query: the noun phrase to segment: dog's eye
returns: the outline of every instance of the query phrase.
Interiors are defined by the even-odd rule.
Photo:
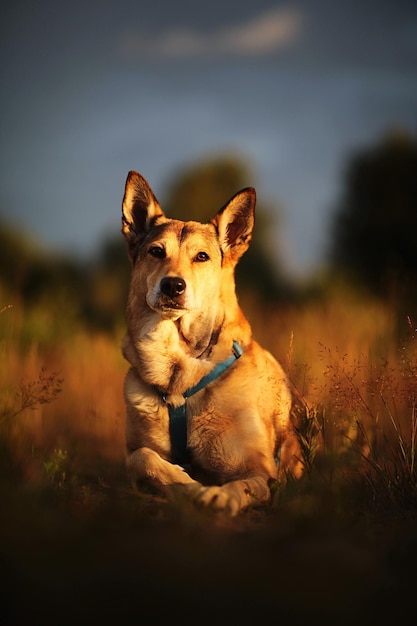
[[[156,258],[161,258],[159,259],[165,258],[165,251],[163,247],[161,246],[152,246],[148,251],[150,255]]]
[[[206,252],[202,251],[201,251],[195,256],[194,261],[199,262],[205,262],[209,260],[209,256]]]

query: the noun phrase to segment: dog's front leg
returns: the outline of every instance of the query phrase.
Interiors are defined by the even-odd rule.
[[[147,447],[143,447],[137,449],[128,455],[126,462],[128,473],[132,481],[143,480],[160,490],[164,490],[171,485],[194,485],[198,488],[201,484],[196,481],[179,465],[175,465],[164,459],[155,451]]]

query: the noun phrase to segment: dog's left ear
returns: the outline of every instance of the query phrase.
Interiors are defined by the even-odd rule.
[[[135,171],[130,171],[127,177],[122,207],[122,231],[125,237],[129,247],[129,253],[132,258],[137,245],[159,218],[165,217],[163,212],[148,183],[142,175]]]
[[[228,253],[236,260],[246,251],[249,245],[254,225],[254,212],[256,201],[256,193],[254,188],[248,187],[235,194],[231,199],[218,213],[211,221],[215,226],[218,232],[221,246],[224,253]]]

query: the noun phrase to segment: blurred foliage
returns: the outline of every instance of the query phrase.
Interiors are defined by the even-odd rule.
[[[254,176],[249,166],[238,157],[225,155],[204,160],[176,174],[168,192],[163,208],[167,215],[175,219],[208,222],[237,192],[246,187],[254,186]],[[266,206],[260,202],[258,197],[255,214],[255,229],[251,244],[248,250],[240,260],[235,274],[239,292],[252,292],[257,297],[267,301],[273,301],[287,294],[290,290],[283,276],[282,270],[277,260],[277,255],[275,250],[276,240],[273,236],[277,214],[276,207]]]
[[[43,338],[50,340],[69,333],[80,325],[113,332],[123,320],[129,275],[129,264],[125,249],[111,240],[103,243],[98,257],[87,263],[66,255],[49,252],[30,240],[25,233],[0,223],[0,306],[22,304],[25,312],[27,324],[31,329],[30,335],[35,333],[41,342]],[[25,343],[25,331],[21,336],[22,345]]]
[[[120,235],[110,237],[103,242],[98,256],[89,266],[89,290],[84,300],[84,315],[87,319],[94,320],[95,324],[105,329],[115,329],[119,326],[124,324],[124,314],[130,278],[130,263],[127,256],[126,246],[122,236]]]
[[[247,164],[236,157],[226,156],[219,157],[201,161],[185,169],[181,172],[176,172],[169,187],[167,197],[163,204],[164,211],[172,218],[185,221],[190,220],[208,222],[228,201],[239,190],[250,185],[250,181],[254,178]]]
[[[313,280],[298,289],[286,282],[275,250],[277,207],[266,206],[261,199],[257,204],[254,236],[250,247],[238,264],[236,275],[238,292],[249,307],[293,300],[297,295],[299,304],[307,299],[321,297],[347,276],[352,279],[353,289],[362,284],[377,296],[390,296],[402,318],[404,313],[413,316],[412,305],[417,303],[417,144],[415,138],[398,132],[385,138],[370,149],[361,151],[354,155],[348,166],[343,192],[334,214],[330,256],[331,270],[319,284]],[[36,336],[39,342],[51,343],[81,327],[115,333],[124,328],[124,314],[129,282],[130,270],[124,239],[118,231],[102,242],[98,255],[88,261],[47,251],[18,229],[0,223],[0,310],[9,305],[16,307],[13,318],[16,325],[17,310],[23,318],[19,340],[23,349]],[[218,156],[192,165],[174,175],[161,204],[167,215],[176,219],[207,221],[239,190],[256,183],[248,165],[237,156]],[[3,328],[10,316],[2,315],[0,319]]]
[[[405,132],[396,131],[390,134],[372,148],[355,153],[348,167],[342,196],[336,209],[332,235],[331,259],[334,266],[378,295],[394,297],[398,300],[416,301],[417,294],[417,140]]]
[[[34,333],[41,340],[52,341],[57,337],[70,333],[81,324],[87,328],[114,332],[124,325],[124,314],[130,274],[130,268],[124,239],[119,232],[103,241],[98,254],[87,262],[71,256],[47,251],[21,231],[0,223],[0,308],[10,304],[23,303],[28,332],[21,332],[22,348]],[[235,158],[218,158],[186,170],[175,179],[175,183],[168,189],[167,202],[162,204],[168,215],[182,219],[208,220],[240,189],[248,185],[253,178],[245,164]],[[279,269],[273,261],[272,244],[269,240],[272,230],[272,213],[261,206],[257,208],[256,234],[250,248],[239,265],[237,279],[240,292],[253,294],[263,299],[272,300],[283,292]]]

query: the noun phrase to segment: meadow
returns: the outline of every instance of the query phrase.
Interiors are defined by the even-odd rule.
[[[376,621],[379,617],[405,619],[412,615],[417,549],[417,479],[416,456],[417,403],[417,324],[410,311],[400,315],[394,305],[345,287],[335,287],[323,294],[265,308],[247,294],[241,303],[252,324],[255,337],[283,363],[291,381],[294,396],[293,417],[303,451],[304,477],[274,484],[271,505],[250,511],[232,520],[180,500],[170,500],[129,484],[124,468],[124,408],[122,391],[127,365],[119,352],[124,330],[123,319],[110,331],[93,330],[64,318],[49,302],[35,307],[2,293],[0,320],[0,490],[1,501],[0,556],[5,624],[60,624],[136,618],[140,623],[162,624],[170,620],[203,624],[232,624],[253,619],[301,623],[313,618],[327,624]]]

